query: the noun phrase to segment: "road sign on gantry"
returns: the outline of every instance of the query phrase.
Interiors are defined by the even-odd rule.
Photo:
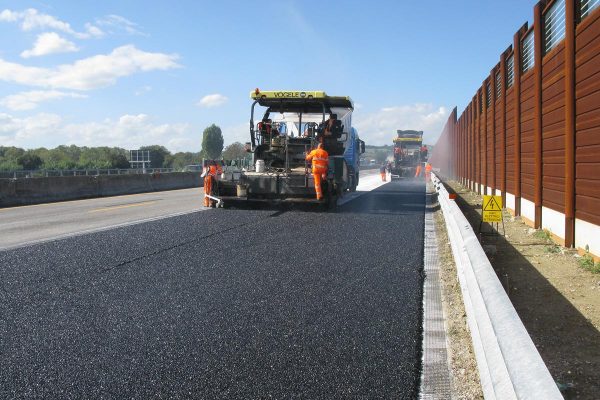
[[[502,222],[502,196],[483,195],[483,211],[482,216],[483,222]]]

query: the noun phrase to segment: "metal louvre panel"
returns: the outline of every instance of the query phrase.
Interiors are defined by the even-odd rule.
[[[557,0],[544,15],[544,51],[547,53],[564,39],[566,26],[565,25],[565,0]]]
[[[533,67],[535,62],[534,57],[534,32],[532,31],[522,40],[522,71],[523,73],[527,71]]]
[[[502,90],[501,92],[502,86],[502,79],[500,71],[497,71],[495,75],[495,83],[496,81],[495,90],[495,95],[496,101],[500,99],[502,94]]]
[[[492,94],[491,87],[490,83],[487,83],[486,86],[486,106],[488,109],[491,105],[491,100]]]
[[[511,55],[508,59],[506,65],[506,70],[507,80],[506,78],[507,83],[506,87],[507,89],[511,87],[513,85],[514,81],[514,55]]]
[[[580,8],[581,16],[582,19],[589,15],[592,11],[600,5],[600,0],[581,0],[580,4]]]

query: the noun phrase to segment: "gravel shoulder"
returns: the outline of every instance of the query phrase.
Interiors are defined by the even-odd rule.
[[[580,257],[575,252],[562,248],[551,241],[548,234],[529,228],[519,219],[504,212],[505,235],[481,235],[481,242],[498,276],[537,348],[566,399],[597,399],[600,392],[600,276],[583,269],[579,264]],[[455,181],[448,181],[447,187],[458,194],[457,203],[477,233],[480,224],[482,197],[472,192]]]
[[[459,282],[442,211],[438,210],[434,215],[438,245],[438,253],[440,264],[440,278],[442,282],[442,302],[446,324],[446,328],[451,375],[452,391],[453,399],[466,400],[484,399],[470,333],[467,324],[467,319]]]

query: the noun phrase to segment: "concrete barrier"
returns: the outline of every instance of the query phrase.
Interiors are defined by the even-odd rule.
[[[557,400],[562,398],[557,386],[497,277],[494,270],[468,221],[454,201],[450,200],[448,192],[436,175],[432,173],[432,181],[439,194],[439,201],[444,216],[460,284],[480,377],[485,399],[532,399]]]
[[[182,172],[178,173],[117,175],[83,176],[34,178],[0,179],[0,207],[26,205],[98,197],[122,195],[148,192],[189,188],[202,186],[203,181],[199,172]]]

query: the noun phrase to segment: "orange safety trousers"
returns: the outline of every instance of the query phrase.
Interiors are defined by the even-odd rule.
[[[316,171],[313,170],[314,185],[315,187],[316,194],[317,200],[321,200],[323,197],[322,187],[321,184],[324,177],[325,173],[320,173]]]
[[[381,177],[383,182],[384,181],[385,183],[386,179],[386,172],[381,172]]]
[[[418,165],[416,169],[415,178],[419,177],[421,173],[421,165]]]
[[[320,165],[313,165],[312,171],[317,200],[323,199],[323,195],[321,183],[325,176],[327,172],[327,167]]]
[[[204,179],[204,193],[210,195],[212,194],[213,178],[214,177],[210,175],[206,175]],[[204,206],[206,207],[210,207],[211,205],[212,200],[204,195]]]

